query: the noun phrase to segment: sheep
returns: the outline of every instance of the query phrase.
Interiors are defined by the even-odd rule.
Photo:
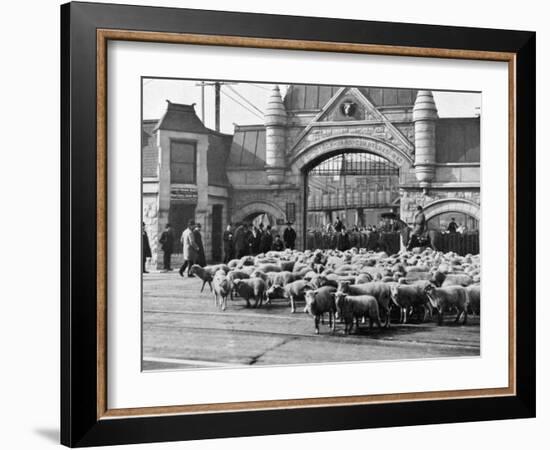
[[[410,309],[420,306],[424,308],[424,321],[426,318],[427,313],[432,311],[427,306],[429,302],[424,291],[425,285],[422,283],[409,285],[397,284],[390,287],[392,301],[400,309],[400,322],[405,323],[407,322],[407,318]]]
[[[472,284],[466,288],[469,298],[469,308],[472,314],[480,315],[480,284]]]
[[[261,306],[265,296],[266,287],[266,283],[260,278],[252,278],[248,279],[239,279],[235,280],[234,284],[237,291],[241,297],[245,299],[247,308],[251,307],[250,300],[252,297],[255,301],[254,308]]]
[[[372,329],[373,323],[376,323],[380,329],[381,325],[379,313],[379,307],[377,299],[373,296],[369,295],[362,295],[354,296],[341,292],[335,292],[335,302],[338,312],[343,319],[345,326],[344,333],[349,334],[353,327],[353,321],[355,318],[357,332],[359,328],[359,318],[369,317],[369,328]]]
[[[391,294],[389,284],[382,282],[373,282],[355,285],[350,285],[349,283],[341,282],[338,286],[338,291],[352,295],[369,295],[373,296],[377,299],[380,310],[384,311],[384,327],[390,327],[390,316]]]
[[[450,286],[439,288],[436,287],[429,283],[424,290],[433,308],[437,310],[438,314],[438,324],[443,325],[443,314],[448,308],[452,307],[456,308],[458,312],[455,320],[456,324],[459,320],[460,316],[463,315],[463,325],[467,323],[468,308],[469,298],[468,293],[464,287],[460,286]]]
[[[304,280],[297,280],[284,286],[285,297],[289,299],[291,308],[291,313],[295,313],[295,301],[298,300],[304,299],[306,290],[313,290],[312,285],[308,282]]]
[[[335,288],[333,287],[322,287],[316,290],[310,290],[305,293],[305,298],[306,304],[303,312],[311,314],[314,318],[315,333],[319,335],[319,321],[325,313],[329,313],[329,326],[334,333],[335,329],[335,318],[336,308],[334,296]]]
[[[191,275],[195,275],[203,281],[202,286],[200,292],[202,293],[205,285],[207,282],[209,286],[212,293],[212,286],[213,274],[202,267],[200,265],[194,264],[189,271],[190,276]]]
[[[232,285],[230,281],[226,275],[222,271],[218,271],[214,277],[213,282],[214,300],[216,306],[220,306],[223,312],[226,308],[227,298],[231,293],[232,289]]]

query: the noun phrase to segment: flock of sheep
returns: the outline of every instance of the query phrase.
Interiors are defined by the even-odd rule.
[[[207,283],[214,296],[215,305],[225,311],[228,298],[232,300],[236,294],[246,301],[246,306],[260,307],[277,299],[284,299],[289,302],[292,314],[296,309],[296,301],[305,302],[304,311],[314,317],[315,332],[319,334],[319,325],[327,314],[329,328],[334,333],[337,319],[344,323],[344,333],[351,333],[354,323],[357,331],[360,323],[369,320],[370,326],[389,327],[391,315],[399,313],[398,321],[403,324],[415,313],[422,322],[437,315],[438,324],[443,324],[444,313],[456,313],[455,323],[462,317],[465,325],[469,314],[480,314],[480,255],[461,256],[451,252],[444,254],[428,248],[402,252],[389,256],[384,252],[375,252],[353,248],[347,251],[329,250],[304,251],[288,250],[245,257],[233,260],[228,263],[201,267],[195,264],[189,272],[203,280],[201,293]]]

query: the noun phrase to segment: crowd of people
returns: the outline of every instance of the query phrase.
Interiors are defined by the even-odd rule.
[[[278,251],[295,248],[296,232],[293,228],[291,223],[288,221],[282,237],[278,233],[274,233],[270,224],[264,227],[263,223],[256,225],[244,223],[237,224],[236,226],[229,224],[223,235],[224,263],[236,258],[241,258],[248,255],[255,256],[261,253],[266,253],[271,250]]]
[[[278,251],[295,248],[296,232],[292,227],[292,223],[288,222],[281,238],[280,234],[273,232],[271,225],[264,227],[263,223],[256,225],[244,223],[240,223],[235,226],[228,224],[223,236],[224,263],[235,258],[241,258],[248,255],[253,256],[273,250]],[[185,271],[189,277],[189,269],[196,264],[202,267],[206,266],[206,260],[201,231],[201,224],[190,219],[187,227],[182,233],[180,239],[183,250],[183,263],[178,272],[183,278]],[[172,271],[171,258],[174,252],[176,243],[171,224],[167,223],[160,237],[159,242],[163,255],[163,268],[165,272]],[[142,223],[142,273],[148,273],[146,269],[146,260],[153,255],[145,228],[145,223]]]
[[[354,248],[365,248],[369,250],[398,251],[399,247],[398,233],[402,225],[397,220],[387,219],[377,225],[353,226],[348,229],[338,215],[334,223],[328,223],[323,229],[308,229],[306,247],[310,249],[331,249],[345,251]],[[249,255],[253,256],[273,250],[278,251],[295,248],[296,234],[291,222],[287,222],[282,236],[273,232],[271,225],[242,223],[228,225],[223,235],[223,263]],[[182,277],[187,269],[188,276],[190,267],[195,264],[205,267],[206,261],[201,232],[201,224],[191,220],[179,239],[183,248],[183,263],[178,272]],[[165,271],[171,271],[171,258],[176,242],[171,226],[167,224],[159,240],[163,254],[163,266]],[[426,236],[427,229],[426,219],[422,207],[418,206],[414,216],[414,223],[407,247],[408,251]],[[150,244],[143,224],[142,235],[143,239],[142,250],[142,271],[146,273],[146,259],[151,256]],[[466,232],[465,226],[457,223],[453,217],[443,233],[453,234]],[[390,238],[392,234],[396,238],[394,243]]]

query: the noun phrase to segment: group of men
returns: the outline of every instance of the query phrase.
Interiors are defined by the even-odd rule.
[[[248,255],[255,255],[272,250],[281,251],[286,248],[295,249],[296,233],[289,221],[281,239],[279,233],[274,236],[270,224],[266,227],[261,223],[257,226],[244,223],[238,225],[234,230],[230,223],[223,235],[224,262]],[[206,266],[206,261],[201,232],[201,224],[190,219],[187,227],[182,233],[180,239],[183,249],[183,263],[179,270],[179,274],[183,277],[186,270],[188,277],[190,268],[195,264]],[[171,256],[174,251],[175,239],[171,226],[168,222],[159,239],[163,253],[163,267],[165,272],[171,271]],[[153,256],[145,228],[145,223],[142,223],[142,272],[147,274],[146,263],[147,258]]]
[[[234,228],[230,223],[223,235],[224,255],[224,264],[235,258],[240,258],[247,255],[256,255],[260,253],[265,253],[271,250],[280,251],[284,250],[285,248],[294,249],[296,238],[296,233],[289,221],[281,239],[279,234],[273,235],[272,229],[270,225],[264,228],[263,222],[256,226],[245,223],[240,223]]]
[[[190,268],[193,264],[206,265],[206,261],[201,232],[201,224],[194,221],[190,220],[187,227],[183,232],[180,238],[183,248],[183,254],[184,262],[179,271],[180,275],[183,276],[184,270]],[[160,236],[159,241],[163,254],[163,270],[166,272],[172,270],[171,263],[171,258],[175,245],[175,239],[170,222],[168,223]],[[146,269],[146,259],[152,255],[148,237],[145,228],[145,223],[142,223],[142,269],[143,273],[148,273]]]

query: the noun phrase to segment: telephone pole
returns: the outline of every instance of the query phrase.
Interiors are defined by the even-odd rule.
[[[220,99],[221,87],[223,85],[231,85],[237,83],[214,81],[216,82],[207,82],[203,81],[196,84],[196,85],[201,87],[201,119],[204,125],[205,117],[205,86],[214,86],[215,94],[215,130],[219,132],[220,130],[220,125],[221,103]]]

